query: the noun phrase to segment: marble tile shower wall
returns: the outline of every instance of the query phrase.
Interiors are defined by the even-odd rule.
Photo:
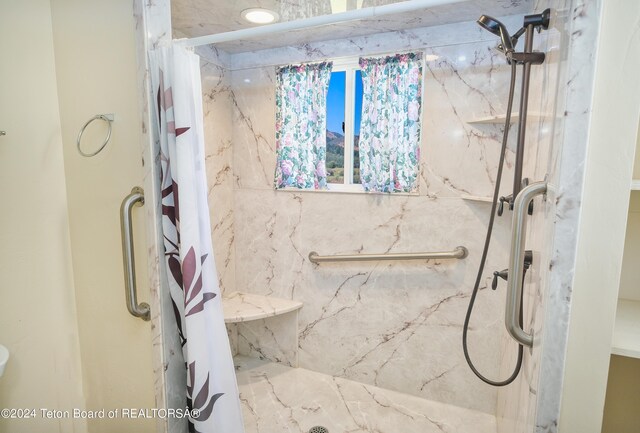
[[[478,195],[489,194],[490,182],[475,172],[462,180],[474,159],[493,162],[485,170],[492,171],[498,131],[465,125],[466,118],[500,113],[504,106],[504,92],[507,72],[486,51],[496,40],[470,22],[366,37],[334,43],[310,44],[230,56],[213,52],[202,67],[212,219],[217,264],[223,290],[240,290],[294,297],[305,302],[300,332],[301,366],[492,413],[496,394],[477,382],[464,367],[459,348],[460,325],[488,213],[487,205],[467,203],[457,198],[467,190]],[[428,67],[421,189],[420,196],[376,197],[372,196],[273,192],[270,182],[273,163],[273,69],[256,66],[426,47],[444,55]],[[541,112],[552,106],[551,100],[557,98],[554,119],[542,119],[537,129],[540,146],[530,142],[530,154],[548,161],[526,169],[538,180],[548,172],[553,186],[546,205],[533,218],[529,239],[536,246],[546,237],[549,257],[539,256],[540,264],[549,264],[549,282],[532,273],[527,284],[535,286],[525,304],[545,346],[526,362],[520,382],[498,394],[499,432],[556,432],[574,263],[575,240],[583,175],[584,151],[588,126],[600,0],[567,0],[551,5],[558,10],[557,33],[539,41],[555,52],[555,60],[539,70],[544,88],[532,89]],[[154,347],[161,363],[156,366],[158,406],[184,407],[184,377],[179,342],[162,328],[172,329],[170,307],[157,279],[160,239],[156,239],[159,208],[148,206]],[[460,242],[469,247],[471,255],[467,261],[393,265],[313,267],[305,259],[310,248],[323,252],[447,248]],[[492,355],[501,325],[503,292],[493,294],[484,289],[473,325],[473,353],[487,374],[498,375],[497,363],[507,370],[511,351]],[[144,2],[135,0],[139,55],[171,38],[169,1]],[[146,126],[152,121],[152,94],[142,94],[146,194],[153,194],[158,155],[156,141]],[[499,228],[489,269],[506,267],[507,227],[504,221]],[[186,424],[160,421],[159,430],[186,431]],[[148,89],[146,64],[141,63],[139,78],[141,89]],[[511,30],[522,22],[520,16],[503,20]],[[537,0],[535,11],[546,7],[550,0]],[[261,325],[264,334],[274,327],[265,320]],[[554,96],[553,68],[557,68],[557,90]],[[260,79],[247,84],[241,74]],[[534,228],[540,223],[547,224],[541,233]],[[429,107],[429,97],[442,102]],[[246,341],[261,333],[250,331]],[[490,87],[481,78],[495,80]],[[472,98],[485,98],[481,105]],[[463,65],[462,56],[472,61]],[[444,84],[436,86],[438,76]]]
[[[525,285],[525,330],[534,332],[534,351],[525,351],[522,374],[513,385],[498,390],[498,433],[552,433],[557,431],[572,280],[576,242],[575,228],[578,223],[588,123],[593,77],[593,59],[596,43],[600,2],[584,0],[566,0],[559,2],[539,0],[535,10],[540,11],[548,7],[553,8],[552,27],[539,38],[537,49],[547,53],[546,63],[532,73],[532,89],[531,110],[545,115],[531,120],[527,140],[528,154],[524,172],[535,181],[547,179],[549,187],[546,201],[536,200],[537,205],[528,227],[527,248],[534,250],[534,265]],[[504,376],[513,364],[515,356],[502,362]],[[505,352],[507,358],[515,352]]]
[[[274,331],[268,319],[236,329],[239,339],[253,354],[328,374],[494,414],[498,392],[476,380],[463,360],[460,338],[463,319],[482,248],[490,205],[460,199],[462,195],[490,196],[493,188],[499,152],[500,127],[468,124],[473,119],[504,113],[509,70],[495,50],[495,38],[452,44],[458,35],[479,35],[474,22],[445,26],[448,38],[434,37],[440,45],[417,41],[433,59],[426,64],[420,195],[387,196],[314,192],[273,191],[273,175],[275,164],[275,68],[271,66],[236,69],[230,74],[212,63],[203,65],[204,102],[207,119],[207,158],[216,259],[223,288],[301,300],[298,361],[283,352],[280,332]],[[494,377],[499,371],[504,295],[502,287],[496,292],[482,290],[472,322],[471,352],[482,370]],[[311,264],[307,257],[312,249],[322,254],[450,249],[463,244],[471,251],[467,260],[406,263]],[[416,48],[407,45],[407,37],[396,37],[396,49],[388,36],[345,41],[342,46],[358,46],[355,55]],[[507,265],[508,219],[499,220],[487,270],[502,269]],[[308,60],[341,46],[334,42],[309,48]],[[282,63],[280,50],[270,50],[268,58],[256,52],[254,57],[267,64]],[[512,173],[513,153],[508,151],[505,179]],[[229,121],[227,105],[230,101],[233,117]],[[386,44],[366,45],[384,39]],[[437,36],[437,28],[425,31]],[[232,137],[225,131],[230,122]]]
[[[162,213],[160,195],[160,151],[159,138],[151,125],[156,122],[153,95],[150,82],[151,76],[148,61],[148,52],[155,47],[170,42],[171,30],[170,0],[157,0],[150,2],[135,0],[133,5],[136,33],[136,53],[139,60],[137,74],[139,97],[139,107],[142,114],[141,133],[141,154],[146,205],[144,207],[146,213],[148,280],[150,295],[152,341],[153,345],[156,408],[180,408],[186,406],[184,363],[181,351],[181,344],[177,333],[168,331],[176,328],[166,278],[161,277],[166,274],[161,226]],[[187,425],[183,419],[158,417],[157,422],[157,432],[187,433]]]
[[[528,223],[526,248],[532,250],[534,255],[534,263],[526,275],[523,304],[525,311],[525,331],[533,330],[537,337],[536,350],[530,351],[525,349],[521,373],[513,384],[498,390],[498,433],[517,433],[532,432],[537,400],[541,348],[540,341],[544,320],[545,301],[548,289],[548,270],[552,241],[552,225],[555,206],[551,200],[543,201],[539,198],[534,201],[534,212]],[[556,109],[562,107],[564,101],[558,98],[559,90],[557,86],[561,79],[558,75],[567,53],[560,50],[564,21],[555,21],[550,30],[535,35],[534,50],[546,53],[545,64],[532,67],[529,109],[530,115],[527,124],[525,163],[523,175],[532,182],[548,179],[551,168],[549,164],[553,149],[557,152],[561,138],[562,125],[560,121],[556,121]],[[503,342],[505,358],[501,364],[501,377],[509,377],[516,362],[517,345],[508,335]]]
[[[234,230],[234,199],[232,162],[233,158],[232,141],[232,97],[230,71],[219,61],[208,61],[202,56],[201,67],[205,137],[206,172],[209,185],[208,194],[216,268],[218,272],[220,288],[223,294],[234,290],[236,273],[235,265]]]

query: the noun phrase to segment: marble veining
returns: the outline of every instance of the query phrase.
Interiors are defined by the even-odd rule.
[[[229,67],[234,70],[303,62],[318,61],[334,58],[357,56],[366,56],[412,50],[419,50],[430,47],[440,47],[450,45],[463,46],[468,43],[486,42],[492,47],[497,45],[495,36],[482,29],[473,21],[467,21],[454,24],[440,24],[428,27],[409,29],[404,28],[393,32],[377,33],[364,36],[349,35],[348,38],[331,40],[330,42],[316,42],[302,43],[298,40],[285,47],[232,54],[228,59]],[[522,16],[507,16],[501,19],[510,29],[521,24]],[[480,12],[472,18],[477,19]],[[459,54],[466,57],[465,53]],[[475,61],[471,57],[470,62]]]
[[[335,377],[300,368],[293,369],[278,364],[245,357],[235,357],[241,402],[244,414],[246,433],[272,433],[276,432],[307,433],[312,426],[324,426],[331,432],[369,433],[496,433],[495,419],[492,415],[423,399],[400,393]]]
[[[218,48],[230,53],[236,53],[297,45],[295,44],[341,39],[380,33],[475,20],[482,13],[494,16],[503,16],[528,13],[532,10],[533,0],[497,0],[490,2],[479,0],[469,0],[453,4],[437,6],[416,11],[359,20],[288,32],[266,37],[238,40],[217,44]],[[254,0],[242,0],[231,2],[222,2],[214,0],[173,0],[172,5],[172,20],[174,30],[187,37],[201,36],[248,28],[254,26],[241,18],[241,10],[257,6]],[[329,1],[280,0],[260,0],[259,6],[279,13],[281,22],[331,14],[332,9]],[[362,8],[398,2],[398,0],[364,0]]]
[[[205,153],[206,171],[208,182],[208,198],[214,250],[220,288],[222,294],[233,291],[235,287],[235,236],[233,180],[232,120],[231,99],[232,94],[230,72],[220,64],[202,59],[201,64],[205,144]]]
[[[299,367],[299,339],[298,335],[299,323],[299,313],[295,310],[291,312],[257,320],[239,322],[233,325],[237,328],[237,354],[265,360],[270,360],[291,367]]]
[[[313,424],[335,426],[334,431],[395,432],[400,424],[406,432],[556,432],[573,273],[576,233],[582,185],[600,1],[496,1],[491,3],[472,1],[436,10],[407,24],[405,18],[333,26],[320,31],[291,33],[286,37],[201,48],[210,208],[216,259],[222,289],[304,301],[303,310],[228,326],[234,353],[252,356],[238,371],[248,431],[304,431]],[[422,139],[421,181],[419,196],[380,196],[275,192],[271,187],[274,159],[274,65],[415,49],[425,50],[432,60],[426,64],[424,133]],[[523,13],[555,7],[553,29],[536,41],[551,56],[544,66],[534,71],[531,106],[554,116],[530,119],[526,171],[534,181],[548,176],[550,189],[546,202],[538,200],[528,233],[536,265],[527,276],[526,327],[535,331],[536,339],[533,355],[527,354],[519,381],[499,392],[478,382],[461,359],[460,329],[488,216],[487,204],[461,201],[463,195],[489,196],[494,182],[501,126],[470,124],[473,119],[500,115],[504,109],[508,71],[493,48],[497,40],[471,22],[435,25],[474,19],[482,12],[499,16],[518,14],[503,20],[510,29],[520,25]],[[157,407],[184,406],[184,377],[179,343],[172,335],[171,313],[162,290],[158,206],[147,206],[153,340],[155,356]],[[496,293],[486,290],[489,279],[486,275],[470,333],[472,355],[490,377],[508,372],[513,361],[513,345],[502,330],[503,286]],[[310,249],[331,253],[448,249],[460,243],[470,248],[470,257],[462,262],[432,261],[411,264],[395,263],[312,265],[306,257]],[[224,15],[202,3],[183,0],[173,2],[174,36],[185,37],[225,30],[205,30],[206,24],[234,26],[235,2]],[[134,2],[139,58],[171,36],[169,1]],[[145,61],[139,68],[143,117],[145,187],[150,203],[157,203],[157,144],[148,127],[154,115]],[[499,220],[487,270],[506,267],[509,220]],[[286,20],[327,12],[300,8],[305,2],[289,2],[282,12]],[[175,420],[159,420],[159,431],[186,432],[186,424]],[[505,179],[510,177],[514,156],[508,152]]]
[[[489,196],[493,190],[499,153],[501,128],[470,125],[469,120],[484,116],[499,115],[504,109],[509,69],[494,50],[495,40],[425,48],[430,57],[425,70],[425,107],[419,196],[317,193],[313,194],[273,190],[272,184],[275,160],[275,83],[273,66],[232,71],[234,212],[236,260],[236,290],[305,302],[299,317],[299,365],[307,369],[493,414],[497,392],[476,379],[463,361],[460,338],[461,327],[480,255],[489,209],[485,204],[460,200],[461,195]],[[472,355],[488,375],[497,376],[499,369],[504,297],[502,286],[496,293],[484,288],[481,292],[470,333]],[[418,263],[362,263],[314,265],[307,260],[311,249],[329,254],[389,251],[397,252],[450,249],[461,243],[471,250],[469,258],[462,261],[426,261]],[[506,265],[508,219],[499,219],[487,270],[502,270]],[[260,356],[254,339],[276,334],[251,323],[251,331],[238,327],[238,339]],[[509,150],[504,175],[507,180],[512,172],[513,154]]]
[[[524,299],[525,331],[534,333],[535,345],[533,351],[525,350],[521,374],[512,385],[498,390],[498,432],[521,433],[533,431],[533,419],[537,405],[538,381],[544,322],[544,314],[549,286],[549,245],[553,244],[554,201],[549,193],[546,198],[537,198],[534,202],[534,212],[528,223],[526,248],[533,251],[534,263],[528,272],[525,280]],[[555,47],[560,46],[563,33],[564,21],[555,20],[549,29],[535,36],[534,49],[547,53],[545,63],[532,68],[529,109],[533,112],[545,113],[545,116],[528,116],[527,121],[527,133],[525,145],[525,163],[523,175],[531,181],[539,181],[549,179],[550,161],[553,157],[552,151],[559,148],[560,141],[557,132],[562,130],[562,116],[553,115],[558,110],[562,111],[563,99],[556,96],[558,83],[562,80],[563,60],[566,56]],[[515,361],[517,345],[509,337],[504,343],[506,359],[503,361],[501,374],[504,378],[511,374]]]
[[[554,17],[550,30],[541,35],[539,48],[547,53],[547,62],[533,73],[531,80],[541,84],[532,89],[533,103],[548,112],[556,112],[554,119],[543,119],[532,126],[533,136],[527,140],[529,162],[525,168],[534,180],[548,179],[549,189],[545,202],[538,200],[528,231],[528,246],[534,250],[534,268],[525,285],[526,297],[524,301],[526,329],[534,332],[534,351],[525,355],[522,375],[513,386],[499,391],[498,416],[498,431],[506,433],[534,432],[543,433],[556,432],[559,418],[563,367],[571,298],[571,283],[573,279],[576,242],[575,228],[578,224],[589,116],[593,77],[593,56],[595,52],[600,2],[584,2],[580,0],[557,2],[540,0],[536,6],[537,10],[554,7]],[[502,365],[512,365],[513,358]]]
[[[532,414],[536,433],[556,433],[560,414],[560,402],[562,394],[562,379],[567,339],[578,232],[574,229],[578,226],[585,166],[587,137],[590,119],[597,41],[602,1],[574,0],[568,3],[562,16],[566,21],[563,48],[568,51],[566,71],[559,86],[558,99],[564,102],[564,117],[563,128],[557,132],[560,137],[561,147],[553,153],[549,163],[551,173],[553,209],[555,218],[552,228],[553,234],[553,247],[547,246],[549,256],[549,288],[544,315],[544,343],[539,360],[538,406]]]
[[[143,186],[145,193],[145,203],[147,238],[147,258],[150,296],[151,322],[154,367],[156,408],[171,408],[186,407],[186,377],[180,341],[175,331],[176,326],[166,279],[163,242],[161,229],[160,170],[160,148],[158,138],[150,126],[155,120],[154,100],[151,86],[147,52],[158,45],[170,43],[171,33],[170,0],[141,1],[135,0],[132,5],[136,31],[136,49],[138,61],[137,76],[141,117],[141,156],[143,168]],[[184,419],[158,417],[157,422],[157,432],[187,433],[187,424]]]

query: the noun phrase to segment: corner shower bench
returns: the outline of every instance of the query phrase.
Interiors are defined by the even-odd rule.
[[[223,305],[225,323],[236,323],[262,319],[276,316],[299,310],[303,306],[302,302],[267,296],[238,292],[233,292],[227,295],[223,295],[222,301]]]

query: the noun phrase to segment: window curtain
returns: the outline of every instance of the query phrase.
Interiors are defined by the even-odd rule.
[[[360,58],[360,63],[363,85],[363,101],[359,149],[361,182],[365,191],[380,192],[411,192],[417,189],[419,172],[421,99],[422,89],[422,54],[410,53],[381,58]]]
[[[293,187],[303,189],[326,189],[326,99],[332,68],[332,62],[282,67],[277,72],[276,107],[276,149],[277,159],[275,175],[275,188]]]
[[[205,168],[202,99],[199,57],[183,48],[175,47],[162,47],[150,53],[152,84],[157,104],[155,113],[161,152],[162,183],[161,187],[162,223],[167,274],[171,296],[186,365],[187,387],[187,406],[200,414],[189,418],[189,431],[207,433],[244,433],[243,423],[234,366],[224,321],[220,293],[212,248]]]

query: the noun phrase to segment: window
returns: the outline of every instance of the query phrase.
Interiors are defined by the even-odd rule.
[[[423,62],[421,53],[405,53],[391,56],[285,66],[278,69],[276,79],[276,154],[275,189],[290,188],[357,192],[404,193],[417,193],[419,174]]]
[[[346,61],[338,61],[334,62],[327,94],[326,168],[327,172],[327,185],[330,190],[348,190],[361,191],[359,172],[359,160],[358,145],[359,141],[363,93],[362,78],[357,58]]]

